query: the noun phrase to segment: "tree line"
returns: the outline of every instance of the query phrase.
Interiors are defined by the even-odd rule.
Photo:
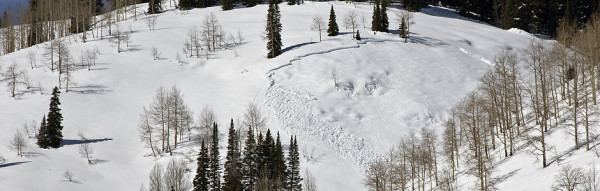
[[[222,162],[219,147],[220,135],[214,112],[206,106],[199,115],[197,125],[193,125],[193,114],[184,103],[182,94],[175,86],[168,91],[161,87],[157,91],[154,99],[148,109],[144,108],[139,122],[140,138],[152,151],[152,156],[158,156],[162,153],[172,153],[186,133],[189,140],[194,139],[201,143],[197,159],[198,168],[192,182],[186,173],[187,165],[185,161],[172,160],[165,170],[160,164],[156,164],[150,174],[149,190],[253,190],[289,190],[298,191],[302,190],[302,177],[300,173],[300,164],[298,143],[295,136],[290,137],[290,141],[286,157],[279,132],[275,137],[268,128],[265,135],[265,120],[260,111],[253,103],[249,105],[242,124],[246,129],[236,128],[232,118],[228,131],[227,150],[224,163]],[[196,129],[195,135],[192,139],[192,128]],[[314,179],[310,186],[314,187]]]
[[[479,190],[494,190],[497,178],[493,174],[497,165],[496,158],[511,157],[517,152],[524,152],[539,159],[539,165],[544,168],[556,160],[549,157],[560,157],[552,145],[547,139],[548,133],[559,128],[565,129],[571,136],[574,150],[583,148],[587,151],[591,150],[596,137],[593,119],[598,116],[597,93],[600,86],[600,68],[597,64],[600,60],[600,51],[596,48],[600,42],[600,17],[594,15],[581,30],[576,29],[577,22],[561,22],[557,30],[557,41],[549,42],[534,39],[527,48],[519,53],[503,50],[495,56],[492,67],[481,77],[479,86],[465,97],[449,112],[449,117],[443,122],[444,130],[441,134],[440,145],[427,143],[431,136],[426,133],[416,136],[412,133],[401,141],[399,145],[369,166],[365,183],[372,190],[405,190],[409,188],[423,190],[426,183],[444,190],[458,190],[457,181],[459,169],[467,169],[466,174],[476,178],[475,187]],[[565,168],[557,178],[557,186],[564,189],[565,180],[574,173],[584,172]],[[516,149],[524,146],[528,148],[523,150]],[[437,159],[437,154],[444,158]],[[441,163],[431,163],[437,160]],[[434,167],[430,163],[439,165]]]

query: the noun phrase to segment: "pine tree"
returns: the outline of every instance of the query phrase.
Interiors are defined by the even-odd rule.
[[[162,8],[161,1],[163,0],[149,0],[148,3],[148,13],[151,14],[157,14],[162,12]]]
[[[210,188],[215,191],[220,190],[221,169],[220,164],[219,152],[218,141],[219,143],[218,136],[218,127],[216,123],[213,123],[213,128],[212,141],[210,146],[210,148],[211,146],[209,158],[210,156],[209,167],[209,176]]]
[[[361,39],[358,29],[356,32],[356,38],[355,36],[356,40],[359,40],[360,41]]]
[[[59,147],[63,137],[62,132],[63,127],[62,122],[63,118],[60,112],[62,110],[58,106],[61,104],[59,98],[60,91],[59,91],[58,87],[54,87],[52,94],[47,121],[47,128],[48,146],[55,148]]]
[[[372,23],[371,27],[372,31],[378,31],[380,30],[381,22],[381,11],[379,5],[379,0],[375,0],[375,4],[373,10]]]
[[[231,123],[228,134],[229,135],[228,140],[227,153],[225,165],[225,170],[223,187],[223,191],[236,191],[244,189],[241,182],[241,172],[240,153],[238,145],[236,132],[234,126],[233,119],[231,119]]]
[[[403,18],[402,17],[401,22],[399,29],[399,36],[402,38],[407,38],[407,31],[405,18]]]
[[[40,148],[44,148],[44,149],[48,148],[49,144],[48,141],[47,132],[46,117],[44,114],[42,121],[40,125],[40,128],[36,138],[37,138],[37,144]]]
[[[208,150],[205,144],[204,140],[202,140],[200,153],[199,153],[197,161],[198,166],[197,169],[196,175],[193,181],[194,191],[208,191],[209,189],[209,176],[208,178],[209,166],[210,160],[208,156]]]
[[[244,186],[244,190],[254,190],[254,185],[258,178],[257,156],[256,149],[257,148],[252,129],[253,128],[249,126],[247,135],[248,134],[247,138],[245,142],[245,146],[243,162],[243,171],[242,182]]]
[[[96,0],[95,9],[94,8],[95,15],[99,15],[103,13],[104,9],[104,4],[103,0]]]
[[[266,30],[268,42],[267,43],[268,54],[267,58],[272,58],[276,57],[282,53],[282,48],[281,35],[282,25],[280,21],[281,20],[281,16],[277,2],[277,0],[270,0],[267,18],[267,23]]]
[[[274,156],[274,164],[275,174],[274,176],[277,181],[284,181],[286,176],[286,170],[285,157],[283,151],[283,149],[281,144],[280,135],[278,131],[275,145]]]
[[[295,136],[290,138],[290,144],[288,156],[287,161],[288,162],[287,175],[286,181],[287,187],[290,191],[301,191],[302,189],[302,183],[301,185],[302,179],[300,173],[300,168],[299,155],[297,142],[297,138]]]
[[[192,9],[195,5],[194,4],[194,0],[179,0],[179,9],[182,10],[188,10]]]
[[[382,0],[380,12],[380,24],[379,31],[382,32],[388,32],[389,27],[389,23],[387,13],[387,9],[385,4],[385,0]]]
[[[337,36],[339,33],[339,29],[336,21],[336,17],[332,4],[329,17],[329,23],[327,33],[328,31],[328,36]]]
[[[234,4],[233,0],[221,0],[221,4],[222,8],[223,11],[232,10],[234,6]]]

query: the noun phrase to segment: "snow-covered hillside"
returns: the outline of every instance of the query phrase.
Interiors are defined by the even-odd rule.
[[[365,168],[369,161],[386,151],[411,129],[426,127],[442,130],[441,123],[449,109],[478,84],[478,79],[490,65],[494,55],[502,49],[523,50],[534,37],[514,30],[508,31],[459,17],[453,11],[435,7],[427,8],[416,14],[410,40],[406,43],[398,35],[395,8],[388,10],[391,33],[374,33],[370,31],[371,5],[361,3],[351,4],[340,2],[308,2],[299,6],[281,5],[283,29],[282,36],[285,53],[273,59],[266,59],[266,42],[263,38],[267,9],[267,5],[223,11],[216,7],[186,11],[170,10],[159,15],[156,30],[148,31],[143,15],[136,21],[131,19],[117,23],[125,30],[132,29],[131,42],[120,54],[112,39],[90,39],[86,44],[72,38],[65,38],[75,59],[83,52],[98,49],[101,54],[91,71],[82,68],[73,74],[76,84],[71,91],[61,93],[65,145],[58,149],[40,150],[31,138],[25,157],[19,157],[6,146],[0,147],[0,153],[8,162],[0,166],[0,185],[8,190],[136,190],[148,181],[148,173],[155,162],[166,162],[170,157],[155,158],[145,156],[150,152],[140,141],[137,125],[142,108],[150,103],[157,88],[176,85],[184,94],[184,98],[193,111],[199,112],[207,105],[215,109],[223,136],[231,117],[237,121],[242,118],[246,105],[252,102],[257,103],[267,116],[269,128],[280,132],[286,145],[290,135],[297,135],[301,153],[315,158],[309,161],[304,156],[301,165],[315,176],[320,190],[366,190],[362,181]],[[20,99],[9,98],[8,92],[0,92],[0,145],[7,145],[16,131],[25,123],[39,122],[48,109],[50,89],[58,84],[57,75],[41,64],[44,44],[33,47],[0,57],[0,66],[5,67],[14,62],[27,71],[35,88],[40,84],[44,93],[23,91]],[[220,50],[206,58],[185,58],[181,65],[176,59],[177,53],[183,55],[182,49],[189,27],[200,26],[203,18],[210,12],[215,13],[225,31],[233,33],[239,29],[245,34],[245,43],[226,50]],[[501,190],[532,190],[528,182],[541,179],[540,185],[549,185],[552,177],[558,168],[539,169],[520,158],[503,163],[522,170],[501,170],[498,174],[513,173],[499,184]],[[342,35],[335,37],[323,37],[323,42],[318,42],[318,33],[310,30],[311,18],[317,14],[326,18],[333,3]],[[352,40],[351,29],[343,28],[343,16],[352,9],[366,18],[365,26],[359,26],[362,41]],[[94,157],[100,162],[91,166],[78,153],[79,131],[93,141]],[[196,144],[176,149],[175,157],[189,156],[194,159],[199,149]],[[26,57],[27,51],[35,51],[41,66],[30,70]],[[68,168],[75,176],[76,184],[65,182],[61,175]],[[153,60],[151,54],[153,45],[163,52],[159,60]],[[334,70],[338,80],[336,87],[332,75]],[[195,161],[189,164],[195,170]],[[138,5],[141,11],[146,5]]]

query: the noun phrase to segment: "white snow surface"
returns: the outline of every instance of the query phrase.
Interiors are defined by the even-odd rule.
[[[222,156],[226,147],[226,131],[231,118],[238,122],[242,119],[247,103],[256,102],[267,116],[269,129],[280,132],[285,148],[292,134],[298,137],[302,158],[301,168],[307,169],[315,176],[320,190],[367,190],[363,184],[363,173],[368,162],[387,151],[412,129],[428,127],[442,131],[441,122],[448,112],[467,92],[477,87],[479,77],[491,66],[494,55],[502,49],[517,51],[525,48],[534,37],[500,29],[492,26],[459,17],[451,10],[434,7],[425,8],[422,13],[416,13],[410,39],[406,43],[398,35],[395,8],[388,9],[391,33],[373,33],[370,29],[372,6],[367,4],[346,4],[342,2],[308,2],[299,6],[280,5],[283,25],[282,37],[285,53],[273,59],[266,59],[266,41],[263,37],[266,18],[267,5],[223,11],[216,7],[186,11],[169,10],[159,15],[156,31],[149,31],[141,14],[137,21],[131,19],[117,23],[124,29],[133,31],[132,42],[119,54],[111,39],[90,39],[86,44],[74,37],[65,38],[75,59],[84,51],[97,48],[102,53],[92,71],[82,68],[73,73],[77,83],[69,92],[62,91],[61,96],[65,145],[58,149],[39,149],[31,138],[24,157],[19,157],[7,147],[14,134],[24,123],[39,122],[48,109],[51,89],[58,84],[57,74],[41,63],[44,44],[39,45],[0,57],[0,66],[5,68],[13,62],[28,73],[34,87],[42,85],[43,93],[22,89],[20,99],[10,98],[7,91],[0,92],[0,146],[0,154],[8,160],[0,168],[0,185],[7,190],[138,190],[141,184],[147,185],[149,172],[155,162],[166,163],[171,157],[166,155],[160,158],[148,157],[149,150],[140,141],[137,125],[142,108],[149,105],[158,87],[177,85],[184,94],[186,102],[197,114],[206,104],[215,110],[220,126]],[[194,25],[199,26],[203,17],[213,11],[225,30],[233,34],[240,28],[245,34],[245,44],[212,53],[209,59],[185,58],[182,65],[174,58],[178,52],[183,56],[182,50],[188,28]],[[540,169],[533,158],[519,155],[502,163],[498,175],[511,174],[499,183],[500,190],[540,190],[535,185],[549,187],[558,167]],[[318,33],[310,30],[311,18],[317,14],[327,18],[331,4],[334,6],[341,35],[336,37],[323,36],[323,42],[318,42]],[[352,40],[352,29],[344,28],[343,16],[353,9],[366,19],[366,26],[358,26],[363,41]],[[91,165],[78,153],[78,131],[95,141],[92,145],[97,164]],[[189,159],[191,169],[196,169],[195,160],[199,145],[193,141],[182,142],[173,157]],[[30,69],[26,57],[27,51],[36,51],[40,67]],[[62,175],[67,168],[73,173],[77,183],[66,182]],[[153,60],[149,54],[154,45],[163,53],[159,60]],[[582,153],[570,158],[589,162],[590,153]],[[332,70],[337,71],[338,83],[334,85]],[[307,160],[306,155],[312,155],[314,160]],[[141,11],[146,5],[138,5]]]

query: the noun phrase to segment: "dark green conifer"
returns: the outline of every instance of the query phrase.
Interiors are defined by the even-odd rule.
[[[211,147],[209,157],[210,157],[209,166],[209,175],[210,189],[213,190],[220,190],[221,186],[220,180],[221,178],[221,171],[219,153],[219,149],[218,144],[219,140],[218,138],[219,134],[218,131],[218,127],[216,123],[213,123],[213,128],[212,139],[210,147]]]
[[[331,7],[329,18],[328,31],[327,29],[328,35],[329,36],[337,36],[339,33],[339,29],[337,24],[336,17],[333,7],[333,4]]]
[[[249,125],[247,134],[247,138],[245,142],[244,154],[243,163],[243,171],[242,182],[244,186],[244,190],[253,190],[256,182],[258,178],[257,155],[256,150],[257,146],[254,138],[254,134],[251,127]]]
[[[196,175],[193,181],[193,183],[194,191],[208,191],[209,189],[209,176],[208,178],[209,166],[210,160],[208,156],[208,150],[205,144],[204,140],[202,140],[200,153],[199,153],[197,161],[198,166],[197,169]]]
[[[47,130],[46,117],[44,114],[42,121],[40,125],[39,131],[36,138],[37,138],[37,144],[40,148],[44,148],[44,149],[48,148],[48,144]]]
[[[302,189],[302,183],[301,185],[302,179],[300,173],[300,165],[298,147],[297,142],[297,138],[294,136],[290,138],[290,144],[288,156],[287,160],[288,164],[287,169],[287,176],[286,180],[287,188],[291,191],[301,191]]]
[[[59,108],[60,102],[59,98],[60,92],[56,86],[53,90],[49,108],[49,111],[47,121],[47,130],[48,146],[55,148],[59,147],[62,141],[63,136],[62,133],[63,128],[62,123],[63,118],[61,112],[60,114],[61,109]]]
[[[276,57],[282,53],[281,30],[282,30],[281,17],[277,0],[270,0],[269,5],[267,19],[266,33],[268,41],[267,44],[268,53],[267,57],[272,58]]]
[[[228,140],[227,153],[225,165],[224,181],[223,186],[223,191],[238,191],[243,189],[241,178],[242,173],[241,170],[240,152],[237,140],[238,140],[236,130],[235,132],[233,120],[232,118],[228,134]]]

